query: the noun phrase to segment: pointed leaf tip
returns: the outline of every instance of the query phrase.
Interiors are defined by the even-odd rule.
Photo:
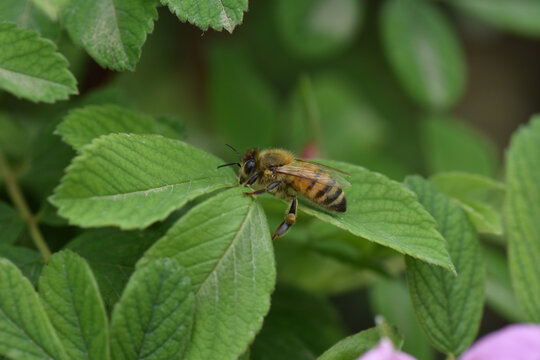
[[[161,0],[161,3],[168,6],[171,12],[177,15],[181,21],[187,21],[206,31],[210,27],[218,31],[224,29],[231,33],[237,25],[242,23],[244,13],[248,8],[248,0]]]

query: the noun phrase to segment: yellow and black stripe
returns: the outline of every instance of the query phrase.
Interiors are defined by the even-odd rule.
[[[317,182],[322,172],[319,168],[313,179],[296,178],[291,184],[294,190],[321,206],[328,209],[339,212],[346,212],[346,200],[345,195],[341,187],[340,187],[333,178],[326,184]]]
[[[328,208],[335,211],[340,212],[346,212],[346,200],[345,195],[341,187],[335,186],[334,185],[333,190],[329,190],[326,195],[326,197],[323,201],[323,205]]]

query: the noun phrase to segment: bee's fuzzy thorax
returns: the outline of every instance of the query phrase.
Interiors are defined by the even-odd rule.
[[[275,148],[267,149],[263,150],[258,153],[259,159],[260,164],[262,168],[265,168],[273,166],[281,166],[292,163],[294,160],[294,154],[291,152],[283,149]]]

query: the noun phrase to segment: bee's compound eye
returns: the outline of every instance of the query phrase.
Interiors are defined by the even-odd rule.
[[[256,166],[255,161],[251,160],[249,160],[245,165],[245,172],[249,177],[255,170]]]

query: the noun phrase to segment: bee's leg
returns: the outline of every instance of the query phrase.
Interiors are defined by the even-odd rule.
[[[259,174],[256,173],[256,174],[251,177],[246,183],[246,186],[251,188],[251,185],[258,179],[259,175]]]
[[[295,223],[297,211],[297,197],[294,195],[292,195],[292,200],[290,208],[288,213],[285,219],[278,227],[275,231],[272,237],[272,240],[285,234],[294,223]]]
[[[266,188],[255,191],[248,193],[244,193],[244,195],[252,196],[257,195],[261,195],[265,193],[270,191],[275,188],[282,183],[280,182],[282,181],[277,181],[268,185]]]

